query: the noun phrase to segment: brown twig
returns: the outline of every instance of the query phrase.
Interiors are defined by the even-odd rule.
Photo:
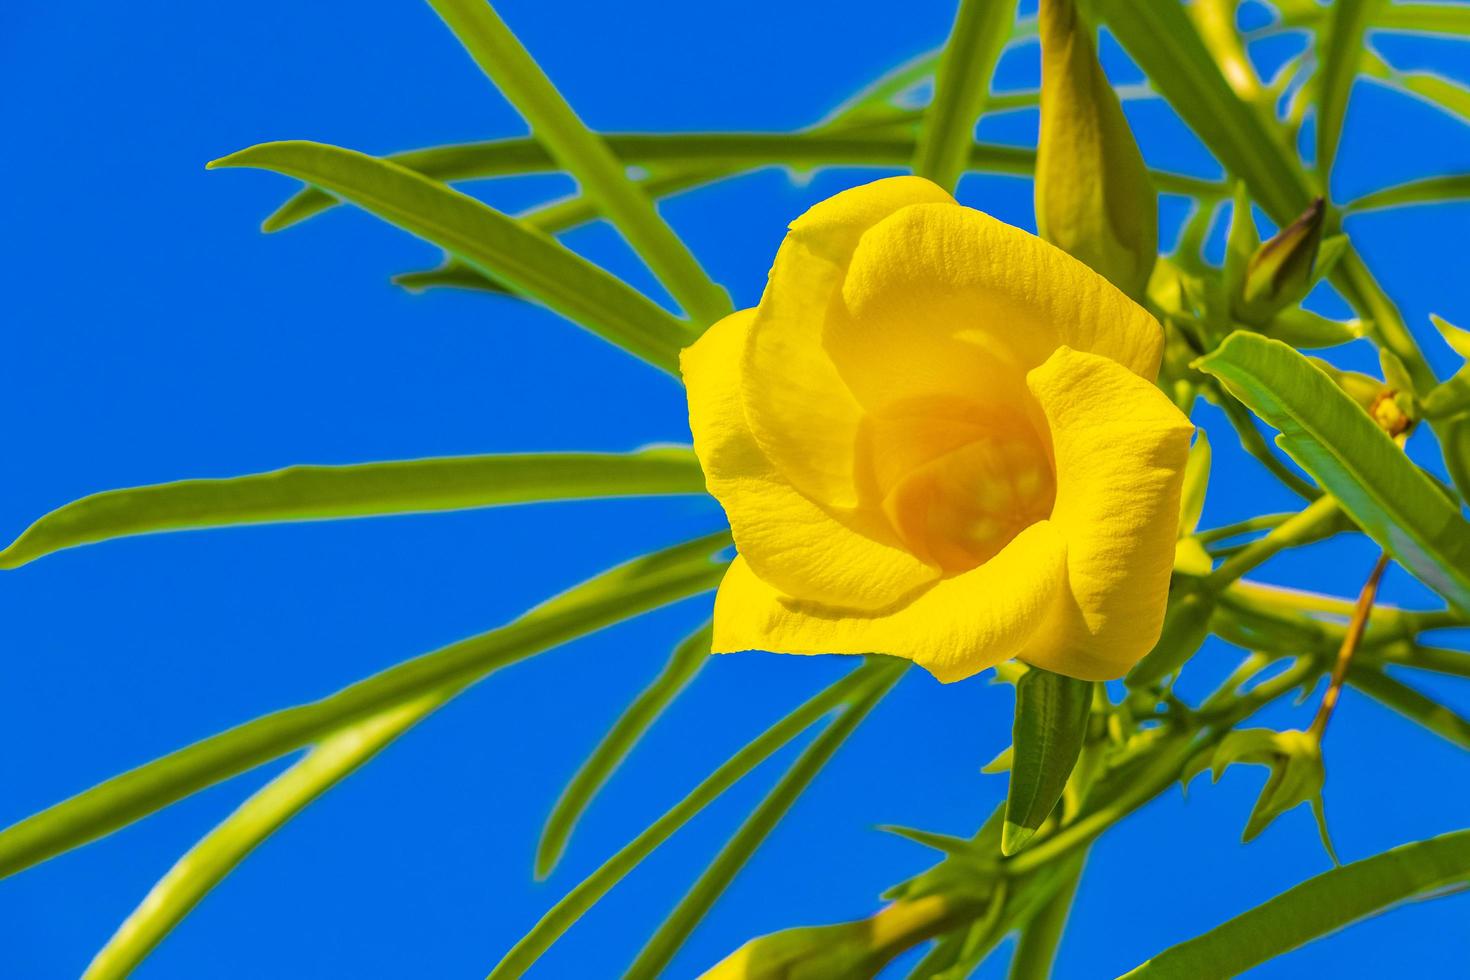
[[[1387,567],[1389,555],[1385,552],[1380,555],[1360,593],[1338,653],[1330,682],[1309,730],[1320,741],[1338,700],[1353,656],[1359,644],[1375,601],[1380,581]]]

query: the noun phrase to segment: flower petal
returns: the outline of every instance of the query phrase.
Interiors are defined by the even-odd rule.
[[[915,398],[942,396],[1011,400],[1025,393],[1020,379],[1062,345],[1105,356],[1151,381],[1157,374],[1164,337],[1156,320],[1089,267],[1038,238],[973,209],[951,204],[917,204],[898,210],[868,230],[854,249],[842,289],[842,300],[826,316],[825,344],[842,378],[867,410],[881,413]]]
[[[798,491],[778,473],[751,436],[742,404],[739,380],[740,354],[755,314],[751,309],[732,314],[710,328],[699,341],[681,354],[681,368],[688,390],[695,449],[705,473],[708,490],[724,506],[738,549],[758,575],[786,592],[863,608],[887,606],[937,578],[940,571],[898,546],[862,532],[893,534],[885,521],[876,529],[851,526],[858,518],[848,515],[846,524]]]
[[[791,599],[760,580],[740,556],[734,561],[719,588],[715,608],[713,652],[756,650],[798,654],[839,653],[882,653],[913,660],[943,682],[958,681],[1021,653],[1039,623],[1049,617],[1065,586],[1065,548],[1060,535],[1045,520],[1025,529],[990,561],[960,575],[939,582],[911,600],[882,611],[866,613]]]
[[[1107,358],[1062,347],[1026,378],[1050,428],[1056,471],[1056,501],[1050,520],[1066,541],[1069,594],[1022,659],[1054,671],[1086,679],[1111,679],[1122,675],[1153,646],[1160,634],[1174,555],[1181,487],[1193,424],[1156,387]]]
[[[776,257],[745,352],[744,398],[752,430],[761,448],[783,474],[812,499],[834,508],[856,508],[860,502],[854,476],[854,455],[863,414],[822,345],[822,324],[840,288],[848,259],[864,231],[897,209],[919,202],[952,201],[939,187],[918,177],[895,177],[847,190],[813,207],[793,223]]]

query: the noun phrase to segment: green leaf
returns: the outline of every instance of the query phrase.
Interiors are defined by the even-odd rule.
[[[1463,358],[1470,359],[1470,332],[1452,324],[1436,314],[1430,314],[1429,318],[1441,336],[1450,347]]]
[[[1081,753],[1093,697],[1093,684],[1033,667],[1017,683],[1013,743],[1014,749],[1001,842],[1002,854],[1009,856],[1022,849],[1052,812]]]
[[[1431,71],[1400,71],[1384,60],[1370,48],[1362,51],[1362,70],[1365,76],[1420,99],[1464,121],[1470,121],[1470,89],[1447,77]]]
[[[1432,422],[1439,443],[1446,467],[1457,489],[1463,497],[1470,499],[1470,415],[1463,415]]]
[[[975,845],[970,839],[898,825],[880,825],[876,829],[886,833],[890,833],[951,856],[963,858],[978,858],[982,857]]]
[[[1338,146],[1351,88],[1358,73],[1367,28],[1382,0],[1336,0],[1317,34],[1316,54],[1318,66],[1315,78],[1317,87],[1316,164],[1318,170],[1325,177],[1330,171]]]
[[[1349,685],[1459,747],[1470,750],[1470,721],[1414,688],[1391,677],[1379,669],[1354,663],[1347,677]]]
[[[1195,587],[1187,577],[1176,576],[1176,586],[1170,598],[1160,636],[1154,646],[1125,678],[1128,686],[1135,689],[1147,688],[1174,673],[1199,649],[1208,633],[1215,604],[1212,592]]]
[[[1191,536],[1197,528],[1203,510],[1211,470],[1212,454],[1209,440],[1204,428],[1199,428],[1196,433],[1187,458],[1181,495],[1179,537]]]
[[[1432,389],[1421,399],[1420,404],[1426,417],[1433,419],[1459,414],[1470,409],[1470,367],[1464,367],[1448,380]]]
[[[299,466],[234,478],[188,480],[102,492],[78,499],[40,518],[0,553],[0,568],[13,568],[63,549],[117,538],[160,531],[455,510],[542,501],[657,494],[691,494],[703,492],[703,475],[691,450],[671,447],[626,453],[549,453],[455,457],[333,466]]]
[[[884,658],[866,685],[852,694],[848,705],[802,753],[732,837],[644,947],[624,976],[630,980],[658,977],[737,874],[841,746],[903,674],[909,663],[895,658]]]
[[[300,179],[337,195],[464,260],[486,274],[670,373],[676,373],[678,351],[695,337],[691,328],[616,278],[548,237],[449,187],[396,164],[343,148],[302,141],[259,144],[211,163],[210,167],[258,167]]]
[[[1464,611],[1470,613],[1470,526],[1426,474],[1417,468],[1365,411],[1304,357],[1281,342],[1237,331],[1213,353],[1196,361],[1198,368],[1219,378],[1262,419],[1281,431],[1278,441],[1284,450],[1340,502],[1342,507],[1364,531],[1408,569]]]
[[[1300,349],[1311,349],[1337,346],[1362,337],[1363,333],[1361,325],[1358,321],[1344,322],[1330,319],[1299,307],[1289,307],[1274,314],[1270,320],[1259,328],[1259,332]]]
[[[520,977],[557,939],[618,882],[707,805],[825,715],[839,707],[873,683],[873,676],[891,669],[881,658],[874,658],[818,694],[763,732],[710,774],[684,798],[560,899],[512,949],[490,973],[492,980]]]
[[[479,66],[530,125],[535,137],[618,229],[691,316],[701,324],[709,324],[731,312],[730,298],[713,282],[677,235],[660,217],[651,201],[628,177],[623,166],[598,135],[587,128],[522,45],[486,0],[427,0]]]
[[[1323,817],[1322,789],[1325,782],[1325,772],[1318,735],[1297,730],[1243,729],[1229,732],[1217,745],[1209,761],[1213,780],[1217,781],[1228,766],[1235,764],[1261,765],[1270,768],[1270,775],[1252,810],[1243,833],[1242,843],[1250,843],[1280,815],[1304,803],[1310,804],[1318,818],[1319,829],[1324,847],[1335,864],[1337,860]]]
[[[176,925],[257,846],[307,806],[448,700],[446,695],[434,693],[370,717],[329,735],[295,764],[258,791],[194,846],[160,879],[92,961],[84,975],[85,980],[119,980],[128,976]]]
[[[1328,871],[1288,891],[1202,935],[1159,954],[1126,975],[1126,980],[1209,980],[1236,976],[1259,964],[1405,900],[1470,881],[1470,831],[1461,831],[1395,848],[1381,854]]]
[[[268,714],[115,777],[0,831],[0,878],[106,835],[193,793],[324,738],[352,724],[439,691],[470,685],[497,669],[647,611],[717,587],[727,563],[713,560],[713,555],[731,544],[727,531],[635,559],[566,592],[506,626],[470,638],[392,667],[318,701]]]
[[[1374,16],[1373,28],[1398,32],[1470,36],[1470,8],[1460,3],[1441,2],[1417,3],[1395,3],[1382,5]]]
[[[1080,878],[1082,867],[1079,862],[1072,873],[1062,879],[1055,892],[1050,895],[1022,929],[1012,959],[1008,975],[1009,980],[1049,980],[1053,974],[1052,970],[1057,948],[1061,939]]]
[[[1419,179],[1371,192],[1342,206],[1345,213],[1362,213],[1377,210],[1423,204],[1437,204],[1445,201],[1470,199],[1470,174],[1457,174]]]
[[[648,194],[659,196],[761,167],[774,166],[803,167],[841,166],[902,167],[913,161],[916,143],[911,124],[919,116],[908,112],[884,124],[861,127],[847,126],[812,132],[769,133],[607,134],[606,142],[628,166],[660,168],[642,183]],[[555,163],[532,140],[516,138],[424,148],[388,155],[383,159],[443,183],[555,170]],[[1028,148],[976,142],[968,150],[968,169],[1029,177],[1034,170],[1035,152]],[[338,201],[326,192],[310,186],[287,200],[261,227],[268,232],[281,230],[337,205]],[[1220,182],[1162,171],[1150,171],[1158,190],[1215,200],[1227,192]],[[533,211],[521,216],[522,220],[553,233],[596,218],[597,211],[585,197],[577,196],[552,207],[564,209],[576,201],[576,219]]]
[[[1294,154],[1254,108],[1243,103],[1232,91],[1181,4],[1145,2],[1134,0],[1096,0],[1094,6],[1116,38],[1163,96],[1231,174],[1245,181],[1253,197],[1279,225],[1294,219],[1316,195]]]
[[[452,256],[447,256],[438,267],[397,274],[391,277],[392,283],[410,292],[416,293],[435,288],[457,288],[474,290],[505,296],[515,296],[508,286],[488,276],[468,263]]]
[[[961,0],[951,34],[940,58],[936,76],[934,97],[926,111],[913,162],[913,171],[952,192],[965,168],[977,124],[987,99],[991,78],[1016,14],[1016,0]]]
[[[582,764],[559,798],[545,824],[536,854],[535,873],[538,878],[545,878],[559,861],[576,824],[596,794],[666,708],[690,682],[710,657],[712,624],[707,624],[679,644],[659,676],[632,702]]]
[[[1251,259],[1262,245],[1252,212],[1248,189],[1243,183],[1237,183],[1234,195],[1231,220],[1228,231],[1223,269],[1223,284],[1225,295],[1235,305],[1239,305],[1245,284],[1247,271]]]

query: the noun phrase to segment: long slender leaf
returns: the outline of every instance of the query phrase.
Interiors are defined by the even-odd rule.
[[[1361,69],[1366,77],[1418,98],[1457,117],[1463,122],[1470,122],[1470,88],[1436,72],[1424,70],[1401,71],[1389,64],[1370,48],[1361,52]]]
[[[913,171],[952,192],[967,162],[968,149],[974,141],[975,128],[986,102],[992,75],[1016,15],[1016,0],[961,0],[950,37],[943,50],[936,73],[934,96],[926,112],[914,157]]]
[[[629,166],[668,168],[643,181],[648,194],[657,196],[762,166],[816,167],[821,166],[893,167],[910,164],[916,149],[913,124],[919,116],[911,113],[896,120],[854,132],[853,128],[805,133],[608,134],[607,145]],[[416,149],[382,158],[436,180],[452,182],[555,170],[555,162],[531,140],[515,138]],[[978,142],[969,148],[968,169],[1024,176],[1032,174],[1035,152],[1028,148]],[[263,231],[279,231],[333,207],[339,202],[330,194],[310,186],[290,198],[263,223]],[[1162,171],[1151,172],[1160,191],[1216,199],[1228,193],[1220,182]],[[548,231],[559,231],[597,216],[596,208],[580,196],[585,215],[574,222],[551,224],[537,218],[533,223]]]
[[[1278,224],[1284,225],[1301,213],[1316,194],[1291,151],[1255,110],[1237,98],[1208,52],[1181,4],[1130,0],[1097,0],[1095,7],[1122,46],[1190,128],[1195,131],[1228,171],[1245,181],[1253,196]]]
[[[726,565],[710,558],[731,543],[727,531],[630,561],[561,595],[510,624],[403,663],[350,686],[322,700],[265,715],[115,777],[0,831],[0,878],[105,835],[197,791],[324,738],[346,726],[446,687],[471,684],[497,669],[633,616],[716,587]]]
[[[1470,8],[1462,3],[1449,2],[1415,3],[1398,3],[1382,4],[1374,15],[1373,28],[1404,32],[1470,36]]]
[[[680,801],[557,902],[519,942],[512,948],[490,974],[492,980],[520,977],[560,936],[638,864],[713,800],[826,714],[844,704],[867,687],[873,675],[887,669],[878,657],[831,685],[766,730],[720,766]]]
[[[893,685],[900,679],[907,664],[899,659],[882,663],[865,688],[853,693],[851,704],[808,746],[727,843],[641,951],[625,975],[626,980],[641,980],[661,975],[679,949],[735,877],[798,798]]]
[[[37,520],[0,554],[0,568],[13,568],[62,549],[133,535],[172,530],[467,509],[527,502],[653,494],[689,494],[703,491],[703,477],[693,453],[684,448],[659,448],[627,453],[583,453],[468,456],[334,466],[298,466],[235,478],[187,480],[98,493],[73,501]]]
[[[586,127],[487,0],[428,0],[480,67],[530,125],[534,134],[560,166],[577,180],[585,194],[607,215],[690,315],[703,324],[713,322],[731,311],[730,298],[711,280],[689,250],[657,212],[652,202],[628,177],[623,166],[597,134]]]
[[[1238,398],[1282,434],[1278,439],[1283,449],[1341,503],[1342,507],[1363,530],[1415,574],[1465,612],[1470,612],[1470,527],[1429,476],[1419,470],[1368,415],[1324,374],[1301,355],[1282,342],[1236,331],[1213,353],[1197,361],[1199,368],[1226,381]]]
[[[1351,89],[1357,74],[1368,24],[1382,0],[1337,0],[1318,32],[1316,86],[1317,102],[1316,145],[1316,166],[1325,183],[1336,153]]]
[[[332,787],[356,770],[407,730],[445,702],[446,696],[435,693],[360,721],[327,737],[304,757],[257,792],[193,847],[161,878],[91,962],[83,980],[119,980],[128,976],[204,897],[268,837]]]
[[[1391,677],[1377,668],[1354,664],[1348,675],[1348,683],[1370,697],[1461,748],[1470,750],[1470,721],[1414,688]]]
[[[577,822],[595,795],[658,717],[688,684],[710,657],[712,624],[708,623],[675,648],[672,656],[657,678],[629,705],[602,740],[584,761],[557,801],[545,825],[536,853],[535,872],[538,878],[546,877],[560,859]]]
[[[1206,933],[1159,954],[1126,975],[1126,980],[1208,980],[1236,976],[1259,964],[1405,900],[1470,881],[1470,829],[1398,847],[1375,856],[1330,870],[1297,886]]]
[[[1081,875],[1082,863],[1077,861],[1075,871],[1069,876],[1062,879],[1056,890],[1034,914],[1021,930],[1008,974],[1009,980],[1048,980],[1052,975],[1052,967]]]
[[[487,274],[670,373],[677,373],[677,351],[695,336],[687,323],[674,317],[612,275],[586,261],[552,239],[447,186],[397,164],[338,147],[302,141],[259,144],[210,163],[210,167],[256,167],[295,177],[336,195],[476,266]]]

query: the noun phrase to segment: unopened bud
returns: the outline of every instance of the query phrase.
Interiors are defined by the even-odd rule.
[[[1324,201],[1319,197],[1301,216],[1259,247],[1249,259],[1235,307],[1236,314],[1247,323],[1263,323],[1278,311],[1297,302],[1307,294],[1316,279],[1314,272],[1321,243],[1326,212]]]
[[[1091,30],[1080,18],[1074,0],[1042,0],[1039,12],[1039,32],[1042,50],[1042,81],[1035,195],[1038,229],[1042,237],[1080,259],[1135,299],[1143,297],[1157,253],[1157,196],[1118,99],[1098,61]]]

